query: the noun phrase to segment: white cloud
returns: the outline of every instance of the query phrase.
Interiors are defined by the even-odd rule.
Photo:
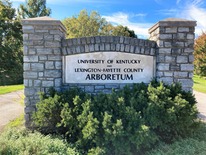
[[[74,3],[108,3],[108,1],[94,0],[47,0],[47,3],[50,4],[61,4],[61,3],[65,4]]]
[[[192,0],[191,4],[192,2],[192,5],[202,5],[204,2],[204,0]]]
[[[177,0],[176,3],[177,4],[178,4],[182,1],[181,0]]]
[[[80,4],[84,3],[99,4],[109,4],[107,3],[111,4],[118,3],[118,1],[114,0],[115,1],[106,0],[102,1],[104,0],[47,0],[47,3],[50,4],[67,4],[78,3],[82,3]]]
[[[144,17],[148,14],[139,13],[134,15],[136,17]]]
[[[201,31],[206,31],[206,8],[202,7],[204,4],[204,0],[187,0],[185,1],[179,0],[176,1],[177,6],[174,7],[176,8],[171,7],[173,8],[163,10],[159,10],[158,13],[167,16],[173,17],[180,18],[197,21],[197,24],[195,32],[198,36],[199,35],[203,32]]]
[[[179,10],[175,8],[170,8],[172,9],[165,9],[156,11],[159,13],[157,14],[162,14],[166,16],[172,16],[170,17],[174,16],[172,17],[176,16],[175,17],[178,15],[180,11]]]
[[[127,14],[120,12],[119,13],[115,13],[111,16],[103,16],[103,19],[104,17],[107,21],[112,22],[116,24],[124,24],[129,22],[128,19],[128,14]]]
[[[206,17],[206,9],[195,7],[197,6],[191,6],[188,12],[191,18],[197,21],[197,27],[196,32],[199,34],[203,33],[202,32],[202,31],[206,31],[206,19],[205,21]]]
[[[206,9],[202,7],[201,6],[203,1],[201,0],[194,0],[196,1],[192,1],[194,2],[186,6],[184,10],[181,11],[181,17],[184,18],[193,20],[197,21],[197,25],[195,33],[198,35],[199,35],[204,31],[206,31]]]
[[[9,0],[12,2],[25,2],[25,0]]]
[[[119,13],[115,13],[110,16],[101,16],[104,18],[108,21],[114,24],[115,25],[121,25],[126,26],[132,30],[134,30],[138,37],[141,38],[148,38],[149,34],[148,33],[148,29],[154,24],[152,23],[140,23],[132,22],[128,19],[131,17],[133,17],[133,15],[129,16],[131,15],[121,12],[117,12]]]
[[[161,4],[162,2],[162,0],[155,0],[156,3]]]
[[[197,25],[195,29],[196,36],[197,35],[201,35],[204,30],[205,33],[206,29],[206,8],[204,7],[203,6],[205,1],[203,0],[188,0],[184,1],[180,0],[176,0],[176,4],[178,5],[173,8],[172,6],[170,9],[160,10],[157,12],[160,14],[162,14],[168,17],[184,18],[182,19],[184,19],[197,21]],[[110,16],[102,16],[107,19],[106,20],[115,24],[120,24],[124,26],[128,26],[130,29],[134,30],[136,34],[140,37],[146,38],[149,36],[148,33],[148,29],[155,24],[153,23],[143,23],[131,22],[131,20],[130,19],[136,16],[137,17],[144,17],[147,15],[145,14],[128,14],[121,12],[117,12],[119,13],[115,13]],[[156,0],[156,2],[161,2],[161,0]]]

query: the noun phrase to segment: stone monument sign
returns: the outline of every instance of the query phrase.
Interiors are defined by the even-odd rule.
[[[127,84],[143,82],[148,83],[154,78],[167,84],[171,84],[175,82],[180,82],[184,90],[188,91],[192,91],[193,81],[193,64],[194,58],[193,54],[194,36],[194,30],[196,25],[195,21],[179,19],[167,19],[159,22],[149,29],[150,38],[148,40],[118,36],[98,36],[78,38],[69,39],[65,39],[66,29],[60,21],[47,17],[24,19],[22,22],[23,27],[24,53],[24,64],[25,108],[26,127],[29,127],[31,122],[31,116],[36,107],[35,105],[39,99],[38,92],[47,92],[50,87],[52,87],[59,91],[75,87],[80,87],[83,91],[94,94],[101,92],[110,93],[112,89],[120,89]]]
[[[154,69],[156,65],[154,61],[154,56],[148,56],[129,53],[114,52],[108,51],[110,52],[97,52],[81,54],[70,55],[63,57],[63,69],[64,83],[139,83],[143,82],[148,83],[154,78]]]

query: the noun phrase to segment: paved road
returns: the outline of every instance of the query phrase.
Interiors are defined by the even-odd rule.
[[[12,120],[13,120],[21,115],[24,111],[24,106],[20,104],[20,102],[23,98],[23,90],[19,90],[21,91],[18,91],[2,95],[0,95],[0,131],[2,130],[4,126],[10,122]]]
[[[23,90],[19,90],[21,91],[18,91],[10,93],[4,95],[0,95],[0,132],[6,124],[7,124],[12,120],[13,120],[21,115],[24,111],[24,107],[18,103],[22,100],[23,94]],[[198,102],[197,107],[200,113],[199,116],[204,121],[206,122],[206,94],[194,91],[194,94]]]
[[[198,103],[197,106],[199,112],[200,112],[199,116],[205,123],[206,121],[206,94],[195,91],[193,91],[194,94]]]

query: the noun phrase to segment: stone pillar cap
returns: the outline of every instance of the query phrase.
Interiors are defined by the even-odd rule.
[[[38,17],[32,18],[22,19],[22,25],[55,25],[59,26],[58,25],[62,28],[64,32],[66,32],[66,28],[65,27],[60,20],[55,19],[47,16],[42,16],[44,17]]]
[[[33,20],[31,21],[35,20],[48,21],[48,20],[51,21],[57,21],[57,20],[48,16],[41,16],[43,17],[38,17],[32,18],[22,19],[22,21],[27,21],[28,20],[30,21]]]
[[[161,26],[168,27],[195,27],[197,25],[196,22],[196,21],[184,19],[178,18],[167,18],[165,19],[160,21],[153,26],[149,29],[149,33],[151,33],[156,29]]]
[[[160,21],[191,21],[193,20],[189,20],[180,18],[167,18]]]

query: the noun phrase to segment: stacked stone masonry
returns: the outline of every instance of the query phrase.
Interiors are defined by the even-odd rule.
[[[25,112],[26,126],[30,127],[32,112],[36,110],[35,108],[39,98],[38,92],[47,92],[50,87],[54,87],[55,89],[60,91],[74,87],[78,87],[87,92],[95,94],[101,92],[110,93],[112,89],[120,89],[126,85],[124,84],[65,84],[63,81],[63,73],[62,57],[68,55],[83,53],[100,52],[118,52],[131,53],[152,56],[156,57],[156,78],[168,84],[175,82],[180,82],[185,90],[192,91],[192,87],[193,83],[192,79],[193,75],[193,62],[194,58],[193,54],[194,36],[194,28],[197,22],[177,19],[168,19],[164,21],[161,21],[156,24],[149,30],[150,36],[150,40],[146,40],[126,37],[110,36],[98,36],[69,39],[65,39],[66,30],[60,21],[47,17],[36,18],[26,19],[22,21],[23,28],[24,52],[24,74],[25,96]]]
[[[193,49],[195,35],[194,33],[194,29],[196,25],[195,21],[184,20],[180,19],[168,19],[159,22],[155,25],[149,30],[150,36],[150,40],[156,41],[158,49],[156,56],[156,66],[157,64],[156,78],[161,81],[163,81],[168,84],[174,83],[178,82],[182,84],[183,89],[187,91],[192,91],[193,79],[192,81],[194,65],[193,66],[194,56],[193,54],[194,48]]]
[[[40,18],[36,18],[24,20],[22,21],[23,27],[24,60],[24,81],[25,91],[24,89],[25,95],[25,112],[26,126],[30,126],[32,113],[35,109],[35,105],[39,99],[39,92],[46,92],[50,87],[54,87],[60,90],[62,83],[62,65],[61,46],[61,42],[64,37],[66,30],[60,21],[54,20],[50,18],[46,17],[42,17]]]
[[[83,53],[94,52],[114,51],[119,52],[133,53],[147,55],[155,56],[156,54],[156,42],[148,40],[139,39],[126,37],[120,36],[122,37],[114,36],[96,36],[94,37],[89,37],[81,38],[69,39],[63,40],[62,45],[63,49],[62,47],[63,52],[62,55],[67,55]]]

